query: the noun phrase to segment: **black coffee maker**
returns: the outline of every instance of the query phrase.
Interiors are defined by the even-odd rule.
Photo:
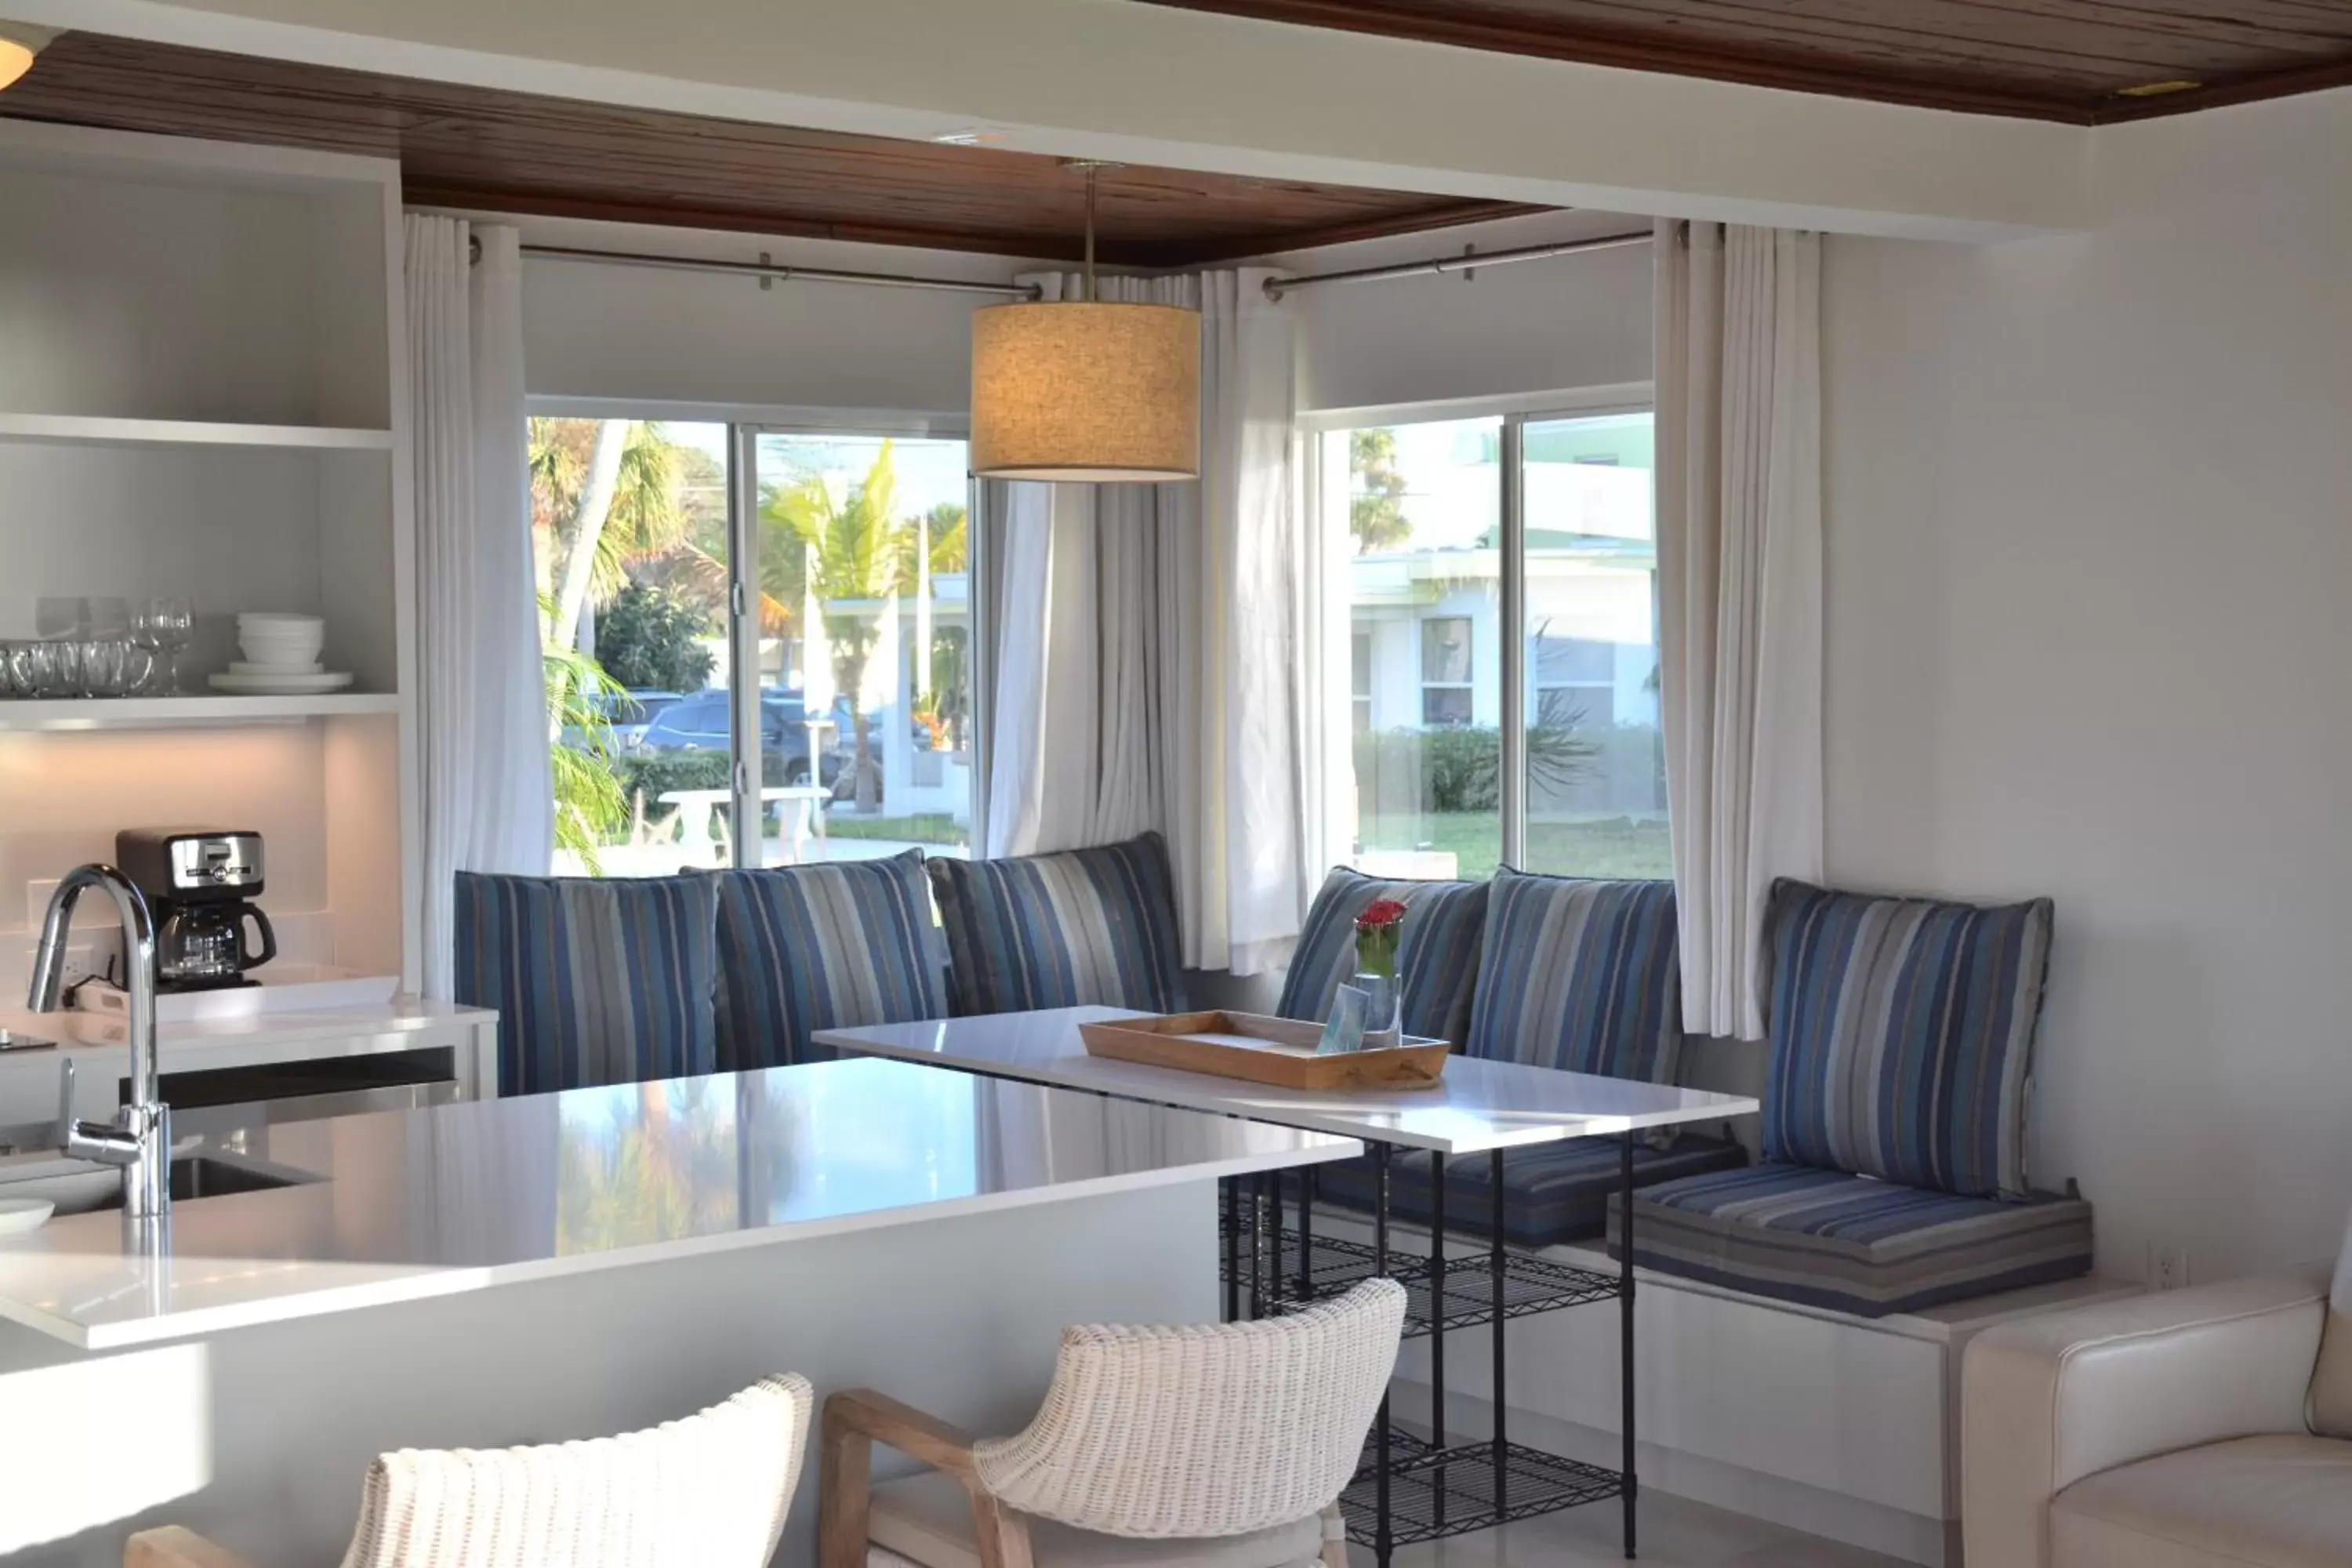
[[[267,915],[249,900],[264,891],[262,839],[256,832],[205,829],[135,829],[117,833],[117,867],[142,891],[156,922],[160,990],[170,992],[201,991],[257,984],[246,973],[268,962],[278,953],[274,932]],[[260,944],[258,952],[247,945],[247,922],[255,926]]]

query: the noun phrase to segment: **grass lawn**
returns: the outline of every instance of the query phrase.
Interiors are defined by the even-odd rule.
[[[1667,825],[1664,820],[1619,816],[1585,819],[1530,819],[1525,870],[1545,873],[1612,879],[1672,877],[1672,863]],[[1500,858],[1499,818],[1493,813],[1422,814],[1368,818],[1361,825],[1361,841],[1367,848],[1397,849],[1425,848],[1454,854],[1464,879],[1479,879],[1492,875]]]
[[[826,814],[825,830],[830,837],[891,840],[920,844],[961,845],[968,839],[968,829],[947,813],[926,813],[905,816],[860,816],[850,810],[835,809]]]

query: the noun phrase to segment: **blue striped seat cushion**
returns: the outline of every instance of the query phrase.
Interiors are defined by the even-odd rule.
[[[2077,1277],[2093,1267],[2093,1213],[2087,1202],[2043,1194],[2018,1203],[1928,1191],[1829,1170],[1769,1162],[1737,1172],[1695,1176],[1647,1188],[1634,1198],[1634,1258],[1641,1266],[1776,1299],[1875,1317]],[[1622,1207],[1611,1202],[1611,1252],[1622,1257]]]
[[[1867,1174],[1954,1194],[2022,1198],[2028,1192],[2025,1147],[2027,1083],[2051,942],[2053,907],[2048,899],[1996,907],[1835,892],[1783,879],[1771,890],[1764,932],[1769,969],[1766,1014],[1772,1055],[1762,1114],[1766,1158]]]
[[[719,968],[718,1053],[722,1070],[750,1069],[831,1057],[832,1051],[811,1046],[811,1035],[820,1029],[941,1018],[948,1013],[944,945],[931,917],[921,850],[911,850],[884,859],[717,872]]]
[[[538,878],[460,872],[456,879],[454,995],[459,1003],[498,1009],[500,1093],[533,1093],[599,1085],[655,1080],[716,1071],[716,887],[705,876],[611,879]]]
[[[1526,874],[1504,868],[1489,884],[1482,955],[1465,1049],[1473,1056],[1664,1084],[1674,1082],[1682,1037],[1676,910],[1672,882],[1587,879]]]
[[[1163,842],[1155,833],[1120,844],[1003,859],[968,861],[936,857],[926,861],[949,951],[953,1010],[962,1016],[1090,1005],[1114,1005],[1161,1013],[1183,1010],[1185,1000],[1171,872]]]
[[[1487,888],[1481,882],[1375,879],[1346,868],[1333,868],[1310,907],[1276,1011],[1283,1017],[1319,1021],[1327,1017],[1339,987],[1356,973],[1354,921],[1374,900],[1392,899],[1407,906],[1399,943],[1398,971],[1402,983],[1402,1027],[1408,1034],[1462,1042],[1467,1032],[1486,915]]]
[[[1587,1137],[1504,1151],[1504,1235],[1507,1242],[1536,1248],[1599,1236],[1604,1227],[1608,1199],[1620,1190],[1622,1140],[1616,1137]],[[1662,1147],[1637,1139],[1634,1153],[1634,1182],[1639,1186],[1745,1165],[1748,1154],[1735,1142],[1685,1132]],[[1491,1157],[1480,1154],[1449,1159],[1446,1176],[1447,1233],[1489,1234],[1492,1215]],[[1425,1224],[1433,1215],[1431,1159],[1425,1151],[1400,1151],[1391,1161],[1391,1214],[1401,1219]],[[1370,1211],[1376,1202],[1375,1178],[1369,1158],[1317,1167],[1318,1195],[1347,1206]]]

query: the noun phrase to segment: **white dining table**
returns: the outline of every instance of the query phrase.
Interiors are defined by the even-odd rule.
[[[1367,1248],[1314,1237],[1312,1181],[1299,1182],[1296,1290],[1287,1290],[1282,1187],[1261,1181],[1232,1195],[1225,1270],[1229,1316],[1242,1316],[1242,1239],[1247,1235],[1250,1315],[1297,1307],[1369,1274],[1402,1279],[1415,1298],[1408,1333],[1427,1332],[1432,1390],[1429,1439],[1391,1428],[1385,1401],[1374,1429],[1370,1463],[1341,1500],[1351,1526],[1386,1568],[1394,1549],[1612,1497],[1621,1499],[1626,1555],[1636,1547],[1634,1270],[1632,1242],[1636,1140],[1650,1131],[1756,1114],[1760,1103],[1752,1098],[1454,1054],[1434,1087],[1328,1091],[1299,1090],[1089,1055],[1081,1025],[1144,1015],[1115,1007],[1088,1006],[815,1031],[814,1042],[846,1053],[878,1056],[1358,1138],[1371,1149],[1374,1165],[1373,1243]],[[1510,1442],[1507,1434],[1506,1336],[1499,1327],[1511,1317],[1610,1299],[1621,1305],[1622,1464],[1613,1471]],[[1511,1252],[1505,1244],[1505,1152],[1591,1136],[1611,1138],[1620,1145],[1621,1254],[1614,1275]],[[1493,1433],[1460,1443],[1445,1432],[1445,1330],[1491,1323]],[[1489,1160],[1487,1247],[1484,1258],[1448,1257],[1445,1221],[1445,1163],[1454,1156],[1484,1154]],[[1391,1165],[1398,1149],[1426,1152],[1433,1206],[1427,1259],[1403,1262],[1389,1247]],[[1268,1199],[1273,1205],[1274,1263],[1264,1266],[1262,1232]],[[1321,1259],[1336,1250],[1351,1261],[1327,1269]]]
[[[1440,1083],[1433,1088],[1321,1091],[1298,1090],[1088,1055],[1079,1025],[1145,1015],[1115,1007],[1082,1007],[821,1030],[813,1039],[839,1050],[918,1061],[1339,1134],[1454,1156],[1586,1137],[1721,1121],[1760,1110],[1753,1098],[1456,1055],[1449,1057]]]

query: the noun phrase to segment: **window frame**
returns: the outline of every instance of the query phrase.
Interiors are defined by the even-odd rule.
[[[757,443],[761,436],[853,436],[970,440],[969,414],[744,405],[667,399],[530,395],[525,398],[526,418],[622,419],[718,425],[728,426],[728,662],[730,695],[730,810],[734,823],[759,822],[764,805],[751,761],[761,754],[757,606],[759,603]],[[976,685],[971,737],[971,852],[979,858],[984,843],[988,735]],[[969,613],[975,647],[991,647],[989,606],[978,591],[984,529],[971,477],[967,469],[967,525],[976,579]],[[755,833],[730,835],[734,868],[761,868],[761,840]]]
[[[1323,437],[1338,431],[1499,416],[1502,436],[1497,466],[1501,489],[1497,542],[1499,563],[1498,678],[1501,763],[1498,788],[1502,864],[1524,865],[1527,848],[1527,747],[1531,685],[1528,639],[1524,437],[1528,424],[1656,412],[1654,383],[1633,382],[1570,389],[1403,404],[1323,409],[1300,414],[1296,426],[1317,460],[1307,464],[1307,515],[1318,523],[1330,513],[1324,504],[1330,485],[1340,481],[1325,472],[1327,454]],[[1351,665],[1341,681],[1350,722],[1356,710]]]

